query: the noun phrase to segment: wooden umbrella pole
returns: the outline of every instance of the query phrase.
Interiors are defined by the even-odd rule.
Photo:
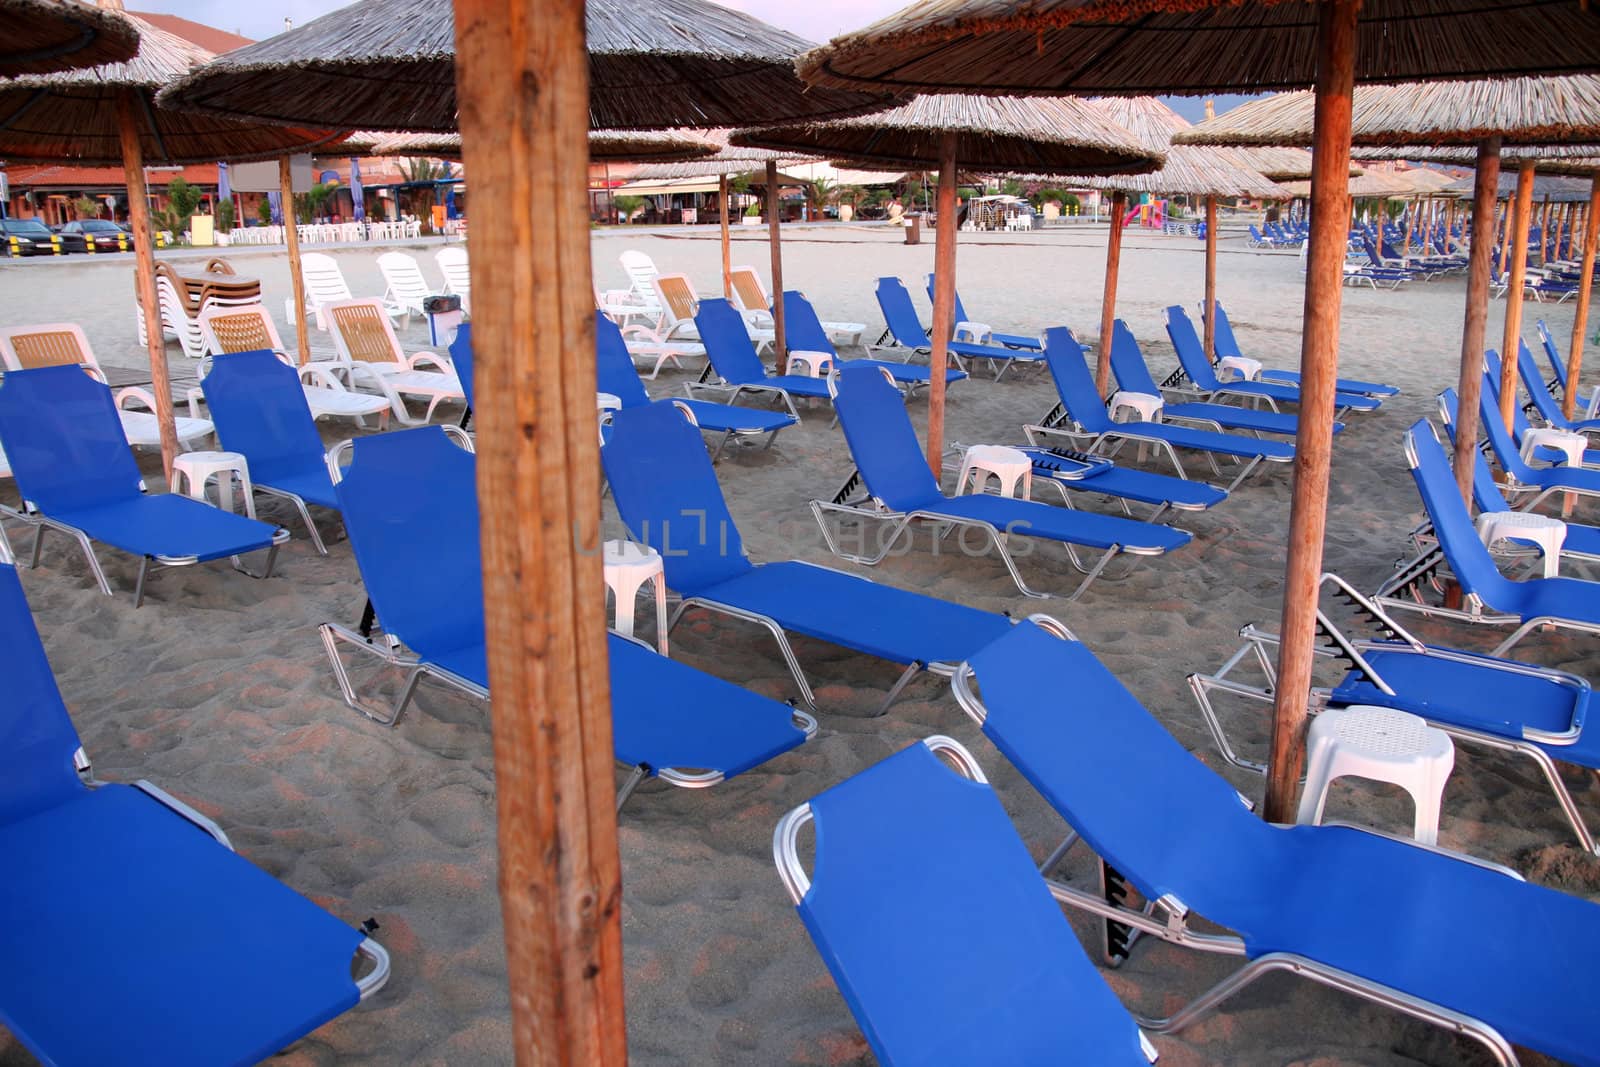
[[[1600,171],[1592,177],[1591,198],[1584,222],[1583,248],[1580,266],[1580,277],[1575,316],[1567,363],[1567,383],[1563,399],[1563,410],[1569,421],[1574,415],[1587,326],[1597,248],[1597,243],[1600,239]]]
[[[151,379],[160,439],[164,475],[170,488],[174,460],[179,452],[155,275],[154,240],[138,125],[140,108],[132,89],[118,94],[117,101],[120,138],[130,210],[129,217],[136,257],[136,294],[144,319],[146,345],[151,367]]]
[[[1535,163],[1531,159],[1520,162],[1514,215],[1513,230],[1509,243],[1513,250],[1507,287],[1503,337],[1501,351],[1500,412],[1508,432],[1512,428],[1518,393],[1518,346],[1520,342],[1527,260],[1528,239],[1531,223]]]
[[[1360,0],[1329,0],[1319,5],[1318,48],[1314,134],[1311,226],[1303,321],[1301,401],[1297,436],[1277,683],[1264,816],[1268,822],[1294,822],[1297,789],[1304,761],[1304,737],[1314,656],[1316,615],[1324,541],[1332,444],[1343,267],[1347,242],[1348,190],[1356,32]]]
[[[1458,408],[1453,467],[1463,499],[1471,507],[1483,372],[1483,360],[1488,312],[1490,276],[1493,264],[1492,234],[1500,169],[1500,138],[1494,136],[1479,143],[1477,150],[1471,227],[1473,236],[1470,246],[1464,323],[1458,384]]]
[[[772,315],[775,335],[774,349],[779,373],[783,373],[787,365],[785,310],[780,237],[780,201],[776,161],[767,161],[766,166],[766,190],[773,297]]]
[[[1501,230],[1500,263],[1499,267],[1501,275],[1505,275],[1509,268],[1509,262],[1513,211],[1515,197],[1507,197]]]
[[[311,327],[306,318],[307,311],[300,253],[297,221],[293,196],[291,157],[286,155],[279,158],[280,197],[283,207],[285,236],[295,311],[298,362],[303,367],[311,361],[309,339]]]
[[[1217,211],[1215,195],[1209,195],[1205,200],[1206,222],[1204,312],[1204,349],[1207,360],[1215,362],[1215,334],[1217,227]]]
[[[587,197],[588,70],[583,0],[457,0],[455,7],[457,102],[465,168],[492,202],[541,205],[541,210],[509,213],[503,224],[470,228],[478,434],[478,474],[496,803],[500,894],[516,1063],[554,1067],[625,1064],[621,896],[600,533],[599,463],[594,411],[595,335]]]
[[[930,374],[928,411],[927,452],[930,467],[936,479],[941,476],[942,466],[948,345],[954,329],[954,305],[957,237],[956,212],[957,175],[956,170],[957,134],[946,132],[941,138],[934,274],[933,315],[931,331]]]
[[[1552,219],[1553,233],[1551,245],[1552,251],[1552,258],[1557,260],[1561,259],[1561,243],[1565,227],[1570,220],[1573,205],[1570,203],[1566,205],[1559,205],[1555,208]]]
[[[1126,194],[1121,189],[1112,193],[1110,224],[1107,251],[1096,372],[1097,389],[1103,398],[1108,392],[1110,373],[1110,353],[1116,308],[1116,301],[1124,216],[1126,212]]]
[[[729,182],[726,174],[719,175],[719,191],[720,240],[721,246],[724,299],[731,300],[733,295],[731,280],[731,244],[729,218],[730,198]]]
[[[1548,263],[1550,258],[1550,247],[1549,242],[1551,227],[1551,221],[1552,203],[1547,195],[1544,202],[1540,216],[1540,262],[1542,266]]]
[[[1403,238],[1402,265],[1411,257],[1413,227],[1413,213],[1416,206],[1416,200],[1404,210],[1405,224]]]

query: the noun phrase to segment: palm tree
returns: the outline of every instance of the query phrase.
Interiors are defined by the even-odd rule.
[[[837,196],[838,190],[835,182],[825,177],[819,177],[806,184],[806,196],[808,205],[815,216],[820,217],[823,212],[824,206]]]
[[[432,210],[435,194],[435,182],[449,180],[456,176],[450,163],[435,159],[419,157],[399,159],[397,166],[407,183],[431,183],[419,186],[414,190],[415,202],[420,208],[417,213],[422,222],[423,233],[432,233]]]

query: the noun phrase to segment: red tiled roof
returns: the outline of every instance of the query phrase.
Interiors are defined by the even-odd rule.
[[[66,165],[13,165],[6,169],[9,182],[14,189],[43,188],[76,188],[125,185],[125,176],[122,167],[93,167]],[[151,168],[146,171],[147,181],[153,186],[163,186],[174,178],[181,176],[191,184],[215,186],[220,178],[216,164],[199,164],[175,168]]]
[[[158,28],[188,41],[208,51],[220,54],[254,43],[252,39],[230,32],[209,26],[172,14],[129,10],[129,14],[150,23]]]

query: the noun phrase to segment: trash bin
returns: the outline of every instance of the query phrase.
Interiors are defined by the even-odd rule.
[[[907,246],[920,244],[920,215],[906,215],[905,234],[904,242]]]

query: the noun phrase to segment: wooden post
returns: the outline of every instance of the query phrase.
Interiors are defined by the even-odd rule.
[[[1568,420],[1573,419],[1582,364],[1598,239],[1600,239],[1600,170],[1592,178],[1591,199],[1584,222],[1584,232],[1579,287],[1567,366],[1567,383],[1563,399],[1563,410]]]
[[[1508,244],[1514,246],[1507,287],[1503,338],[1501,350],[1500,412],[1508,432],[1513,425],[1518,395],[1518,353],[1524,299],[1523,288],[1526,276],[1527,248],[1532,212],[1532,200],[1535,163],[1531,158],[1520,161],[1512,235]]]
[[[1413,230],[1413,210],[1417,207],[1416,200],[1402,211],[1405,223],[1403,233],[1402,266],[1406,265],[1411,255]]]
[[[1513,210],[1515,197],[1507,197],[1503,223],[1501,231],[1500,275],[1504,276],[1509,268],[1509,264]]]
[[[1477,149],[1471,228],[1473,238],[1470,245],[1465,314],[1457,392],[1458,408],[1453,467],[1462,496],[1470,510],[1479,422],[1479,411],[1484,367],[1483,358],[1488,313],[1490,273],[1492,269],[1494,218],[1500,170],[1500,138],[1494,137],[1480,142]]]
[[[954,327],[954,305],[957,237],[956,214],[957,174],[956,170],[957,134],[948,131],[941,137],[934,271],[933,315],[931,328],[930,377],[928,409],[927,454],[930,467],[936,480],[941,476],[942,464],[948,346]]]
[[[1446,203],[1446,214],[1444,239],[1442,247],[1446,254],[1449,254],[1454,244],[1455,239],[1453,233],[1456,215],[1457,201],[1452,198]]]
[[[487,201],[540,206],[540,211],[510,211],[501,224],[470,227],[478,438],[478,480],[482,534],[487,650],[491,689],[500,894],[516,1063],[556,1067],[625,1064],[621,898],[600,534],[599,462],[593,399],[596,384],[593,298],[587,201],[588,69],[583,0],[456,0],[457,103],[465,166]]]
[[[719,200],[720,234],[724,298],[731,301],[733,294],[731,279],[731,245],[729,217],[731,193],[726,173],[719,175]]]
[[[1215,321],[1216,293],[1217,217],[1216,196],[1208,195],[1205,200],[1206,224],[1204,307],[1204,349],[1207,360],[1215,362]]]
[[[297,352],[299,364],[303,367],[310,362],[310,349],[309,340],[311,325],[306,318],[307,313],[292,181],[291,156],[285,155],[279,158],[280,197],[283,205],[286,243],[296,319]]]
[[[775,336],[774,349],[779,374],[783,373],[787,365],[784,289],[780,237],[780,201],[776,161],[767,161],[766,166],[766,191],[773,298],[772,314]]]
[[[139,133],[140,103],[134,98],[138,90],[130,89],[117,95],[120,138],[130,210],[129,218],[136,255],[136,294],[145,322],[145,341],[150,363],[164,474],[170,489],[173,463],[178,453],[172,398],[155,276],[154,241]]]
[[[1547,194],[1540,215],[1540,244],[1539,249],[1541,267],[1549,262],[1550,255],[1549,244],[1552,204]]]
[[[1096,370],[1096,383],[1099,394],[1103,397],[1108,393],[1110,373],[1110,354],[1115,316],[1117,287],[1124,216],[1126,212],[1126,193],[1120,189],[1112,192],[1110,222],[1102,303],[1102,310]]]
[[[1563,206],[1558,205],[1554,211],[1553,222],[1554,230],[1552,242],[1553,258],[1557,260],[1561,259],[1561,243],[1565,228],[1570,222],[1574,204],[1569,203]]]
[[[1328,0],[1318,5],[1318,42],[1310,236],[1303,323],[1301,391],[1276,694],[1264,817],[1271,822],[1293,822],[1304,757],[1304,738],[1315,645],[1315,620],[1324,541],[1333,430],[1343,266],[1347,243],[1348,191],[1356,32],[1360,0]]]

